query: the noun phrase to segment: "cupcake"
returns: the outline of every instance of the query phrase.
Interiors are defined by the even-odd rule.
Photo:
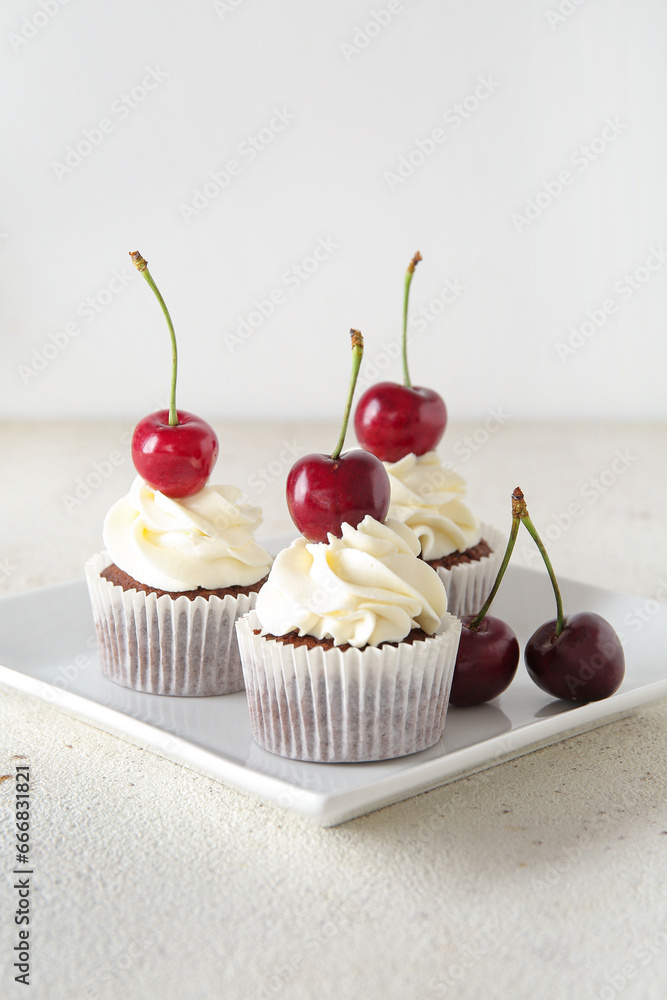
[[[179,498],[167,496],[137,476],[128,495],[113,505],[104,522],[103,537],[106,551],[91,557],[85,568],[97,633],[102,672],[114,682],[138,691],[179,696],[202,696],[226,694],[243,690],[243,678],[233,622],[254,607],[257,595],[268,574],[272,556],[253,539],[261,518],[259,509],[241,503],[241,491],[232,486],[206,485],[194,494]]]
[[[447,613],[446,589],[435,570],[419,558],[420,540],[406,524],[389,519],[384,524],[367,514],[356,527],[343,522],[340,537],[329,533],[327,542],[310,542],[302,536],[278,554],[254,609],[236,621],[253,737],[262,748],[285,757],[307,761],[345,762],[381,760],[410,754],[430,747],[442,737],[461,626],[458,619]]]
[[[466,490],[465,480],[455,470],[444,468],[437,454],[431,451],[418,456],[412,453],[393,463],[384,462],[391,484],[391,499],[389,515],[410,527],[420,539],[422,559],[435,569],[445,585],[450,613],[460,616],[478,611],[492,587],[502,555],[505,539],[502,533],[491,526],[480,523],[464,502]]]
[[[254,539],[254,531],[261,522],[260,510],[243,504],[240,491],[232,486],[211,485],[209,479],[218,455],[218,438],[212,426],[192,412],[176,409],[177,345],[171,316],[142,255],[134,250],[129,256],[157,298],[167,323],[171,342],[172,368],[169,407],[147,415],[138,422],[132,436],[132,459],[138,474],[128,495],[113,505],[105,520],[103,534],[106,551],[91,558],[85,568],[104,675],[119,684],[143,692],[182,696],[220,695],[240,691],[244,687],[233,622],[252,607],[270,566],[271,557]]]

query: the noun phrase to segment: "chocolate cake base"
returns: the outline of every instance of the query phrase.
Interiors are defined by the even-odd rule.
[[[297,647],[302,646],[311,649],[318,647],[324,649],[338,648],[342,653],[354,647],[347,643],[335,646],[333,639],[329,638],[319,639],[310,635],[299,636],[297,632],[290,632],[280,636],[267,633],[262,638],[271,639],[281,643]],[[415,628],[400,642],[410,644],[419,641],[423,641],[431,636],[420,628]],[[379,644],[376,648],[380,649],[386,647],[397,647],[400,643],[387,641]],[[254,629],[254,634],[261,635],[261,629]]]
[[[446,569],[450,569],[455,566],[478,561],[491,555],[493,551],[485,539],[481,539],[480,542],[462,552],[454,552],[450,554],[434,560],[427,560],[428,564],[435,569],[441,568]]]
[[[175,599],[181,596],[185,596],[190,600],[200,597],[207,599],[213,596],[223,598],[228,595],[237,598],[240,594],[248,595],[259,591],[268,578],[268,575],[248,586],[233,586],[225,588],[212,589],[198,588],[193,590],[172,592],[166,591],[146,585],[136,580],[120,569],[117,565],[112,563],[101,571],[100,575],[108,581],[121,587],[125,591],[133,589],[147,594],[154,593],[159,597],[166,594]]]

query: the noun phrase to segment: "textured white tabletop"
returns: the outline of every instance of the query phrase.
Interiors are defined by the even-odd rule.
[[[667,992],[667,921],[665,908],[667,833],[667,702],[658,702],[622,720],[332,829],[320,829],[84,724],[8,687],[0,687],[0,778],[27,761],[32,771],[31,992],[14,982],[15,923],[13,781],[0,781],[0,996],[56,1000],[160,1000],[358,998],[362,1000],[465,998],[663,999]],[[667,598],[666,464],[667,428],[658,426],[516,425],[502,415],[477,426],[451,425],[441,449],[468,479],[470,503],[483,520],[509,527],[509,493],[522,486],[533,518],[547,540],[557,573],[640,596],[639,608]],[[100,548],[103,515],[132,479],[127,425],[36,425],[1,428],[0,595],[81,577],[84,558]],[[266,537],[291,530],[282,494],[285,473],[296,454],[333,447],[337,426],[218,426],[221,451],[215,480],[239,484],[264,508]],[[521,543],[517,560],[533,566],[530,546]]]

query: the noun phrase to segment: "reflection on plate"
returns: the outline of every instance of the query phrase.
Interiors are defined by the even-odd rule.
[[[290,761],[261,750],[252,739],[244,693],[195,700],[138,693],[115,685],[100,675],[87,590],[83,580],[3,599],[0,604],[0,681],[36,696],[92,724],[275,805],[287,808],[328,827],[587,729],[629,713],[636,706],[666,695],[667,607],[661,608],[637,630],[634,612],[640,599],[565,580],[560,582],[566,609],[597,611],[625,636],[626,679],[617,693],[605,701],[580,706],[553,700],[531,682],[522,665],[511,687],[492,703],[472,708],[450,708],[443,738],[435,747],[407,757],[377,763],[319,764]],[[510,566],[493,611],[513,627],[522,645],[540,624],[553,616],[553,597],[548,577],[541,572]]]

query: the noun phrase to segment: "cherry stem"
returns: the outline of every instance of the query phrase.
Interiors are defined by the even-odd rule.
[[[402,354],[404,381],[404,385],[409,388],[413,388],[409,374],[407,358],[407,322],[409,295],[410,287],[415,268],[418,262],[422,260],[421,253],[417,251],[410,262],[406,271],[404,287],[403,320],[402,345]]]
[[[541,554],[550,577],[556,600],[557,614],[556,637],[560,635],[564,627],[562,599],[559,587],[550,559],[538,533],[529,515],[522,491],[518,487],[513,494],[513,512],[516,506],[518,515],[531,536]]]
[[[514,507],[513,509],[512,524],[510,534],[504,556],[498,571],[493,587],[480,611],[474,619],[468,626],[469,630],[476,631],[487,613],[494,599],[504,575],[514,548],[521,521],[519,517],[514,514]]]
[[[345,440],[354,392],[363,355],[363,339],[361,334],[358,330],[350,329],[352,348],[352,371],[344,414],[342,428],[338,442],[331,456],[332,460],[336,461],[340,457]]]
[[[170,393],[169,416],[168,422],[171,427],[179,424],[176,407],[177,355],[177,346],[173,324],[169,312],[161,294],[149,272],[147,262],[138,251],[134,251],[129,253],[134,265],[144,277],[154,293],[161,307],[168,325],[172,346],[172,373]]]

